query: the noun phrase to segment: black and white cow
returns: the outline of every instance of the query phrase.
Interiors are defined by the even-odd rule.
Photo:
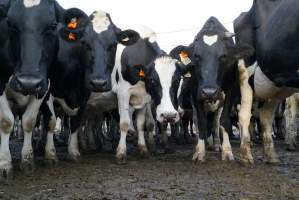
[[[260,109],[260,115],[262,130],[264,149],[264,161],[271,163],[279,162],[274,147],[272,136],[272,124],[276,108],[280,102],[298,90],[299,76],[298,72],[299,60],[298,56],[299,50],[299,43],[298,39],[299,33],[299,2],[295,0],[274,1],[268,0],[255,0],[249,12],[241,14],[234,22],[234,26],[236,34],[236,40],[237,44],[241,43],[245,43],[252,46],[256,52],[248,59],[241,59],[239,62],[239,67],[243,72],[241,87],[242,99],[241,109],[239,115],[239,120],[241,127],[241,160],[246,163],[253,163],[253,159],[250,148],[250,137],[248,131],[248,127],[251,114],[252,95],[253,91],[248,82],[249,77],[245,68],[257,62],[258,66],[255,71],[253,77],[250,79],[254,90],[255,97],[262,101],[264,105]]]
[[[219,128],[222,133],[223,138],[222,147],[222,160],[232,160],[234,159],[227,131],[231,130],[231,125],[228,120],[232,105],[232,98],[238,93],[238,78],[237,57],[251,50],[249,48],[240,49],[234,45],[232,38],[232,34],[228,32],[225,28],[215,17],[211,17],[207,21],[192,43],[189,47],[182,48],[182,51],[186,51],[191,59],[190,70],[192,77],[191,100],[195,117],[194,121],[199,133],[199,138],[193,158],[196,161],[204,161],[205,155],[205,142],[208,132],[208,128],[213,126],[213,122],[209,117],[211,110],[219,114],[214,114],[216,118],[221,116],[220,121]]]
[[[71,9],[66,12],[63,22],[58,28],[59,38],[59,49],[56,61],[51,68],[50,72],[51,87],[50,91],[54,98],[54,102],[58,103],[64,112],[63,115],[70,117],[70,129],[71,133],[68,146],[68,151],[69,155],[72,160],[78,160],[80,156],[78,145],[78,130],[81,124],[82,116],[91,92],[106,92],[111,90],[111,62],[115,55],[115,50],[118,43],[125,45],[130,45],[136,42],[139,37],[138,33],[132,30],[128,30],[122,31],[113,24],[109,16],[106,12],[100,11],[95,12],[89,17],[83,12],[78,9]],[[46,148],[46,159],[56,161],[55,145],[54,147],[53,136],[55,126],[55,113],[52,113],[52,117],[45,120],[50,120]]]
[[[138,27],[137,31],[138,31],[142,38],[135,44],[129,47],[125,47],[122,45],[118,45],[116,55],[115,66],[112,75],[112,79],[113,91],[117,94],[120,119],[120,129],[121,135],[117,151],[116,156],[119,161],[125,161],[126,157],[126,138],[130,124],[132,124],[132,116],[131,111],[132,109],[136,111],[136,122],[138,134],[138,144],[140,152],[143,155],[148,153],[144,137],[144,127],[146,122],[149,135],[150,144],[154,143],[153,139],[154,131],[154,121],[152,117],[151,108],[151,101],[155,105],[157,120],[162,123],[169,120],[177,121],[179,116],[177,112],[172,105],[170,95],[170,89],[173,77],[182,65],[177,60],[165,55],[165,52],[161,50],[156,41],[156,34],[151,30],[146,27]]]
[[[1,146],[2,150],[0,158],[0,169],[3,176],[11,173],[12,169],[10,152],[8,147],[9,141],[9,137],[14,121],[13,113],[16,115],[22,115],[22,125],[24,133],[24,141],[21,156],[21,168],[25,171],[31,171],[33,168],[33,153],[31,141],[37,115],[41,104],[46,95],[49,88],[48,77],[48,70],[55,58],[57,50],[57,42],[56,25],[60,20],[64,13],[64,11],[56,1],[40,0],[16,0],[8,2],[7,22],[10,42],[9,49],[12,54],[11,58],[14,65],[14,74],[10,79],[6,89],[1,98],[1,123],[0,127],[1,135]]]

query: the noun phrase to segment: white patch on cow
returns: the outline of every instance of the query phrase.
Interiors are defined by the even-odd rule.
[[[222,160],[234,160],[234,157],[232,151],[231,145],[229,140],[229,136],[227,132],[223,126],[220,127],[222,134],[223,138],[222,149]]]
[[[170,90],[172,82],[172,78],[176,70],[176,65],[177,60],[173,59],[172,58],[167,56],[162,56],[164,57],[160,57],[155,60],[155,69],[159,77],[162,88],[162,97],[161,102],[157,107],[157,119],[159,122],[163,122],[166,118],[173,118],[176,123],[179,119],[178,113],[173,106],[172,103],[170,96]]]
[[[205,141],[201,139],[198,139],[198,141],[195,152],[193,155],[193,158],[191,158],[195,161],[201,161],[203,162],[205,158]]]
[[[218,35],[211,35],[213,36],[204,35],[203,38],[204,43],[208,45],[209,46],[211,46],[215,44],[218,40]]]
[[[297,93],[286,99],[286,104],[284,114],[285,124],[286,128],[285,139],[285,143],[289,146],[287,147],[292,150],[296,147],[297,143],[297,139],[296,141],[297,136],[297,132],[298,126],[297,127],[298,109],[298,93]]]
[[[30,8],[36,6],[38,6],[40,4],[41,0],[23,0],[23,3],[26,8]]]
[[[255,71],[254,80],[255,96],[263,100],[269,100],[277,98],[281,100],[283,100],[288,97],[294,93],[299,91],[299,90],[295,88],[285,87],[277,87],[262,71],[260,67],[257,67]]]
[[[78,143],[78,130],[76,131],[69,136],[68,149],[68,153],[71,158],[75,160],[77,160],[80,156],[79,148]]]
[[[251,152],[250,143],[250,139],[249,126],[251,117],[251,113],[253,97],[253,92],[248,82],[249,78],[249,76],[248,72],[246,68],[245,62],[242,58],[238,61],[239,79],[240,83],[241,99],[241,105],[239,111],[239,122],[241,137],[241,154],[240,156],[241,162],[246,163],[254,163],[253,158]]]
[[[31,162],[33,159],[32,139],[32,132],[35,126],[38,113],[41,105],[46,95],[46,93],[43,98],[39,99],[35,99],[37,98],[33,96],[29,96],[31,97],[24,113],[22,116],[22,125],[24,133],[24,139],[22,151],[22,162]]]
[[[57,134],[61,133],[62,129],[62,122],[61,118],[58,117],[56,121],[56,123],[54,133]]]
[[[1,120],[0,129],[0,135],[1,139],[0,148],[0,170],[11,170],[12,166],[11,161],[12,161],[10,152],[9,145],[10,134],[13,128],[14,118],[14,117],[9,106],[7,98],[5,92],[0,98],[0,122]]]
[[[79,108],[75,108],[73,109],[69,107],[66,103],[64,99],[59,98],[55,97],[54,100],[55,101],[61,106],[65,113],[69,116],[75,116],[78,112]]]
[[[91,15],[93,15],[94,19],[93,17],[92,23],[94,31],[98,33],[99,35],[102,32],[106,31],[111,23],[107,13],[103,11],[96,11]]]

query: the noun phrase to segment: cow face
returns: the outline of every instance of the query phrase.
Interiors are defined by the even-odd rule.
[[[181,63],[174,59],[168,56],[159,56],[154,62],[154,63],[147,67],[146,76],[146,80],[148,81],[147,86],[148,90],[151,95],[152,99],[153,99],[157,109],[156,112],[156,117],[159,122],[177,122],[179,119],[179,115],[172,103],[170,94],[172,89],[173,83],[178,81],[183,76],[186,71],[186,67]]]
[[[84,52],[90,56],[86,55],[83,57],[90,57],[94,59],[90,63],[91,59],[85,59],[85,61],[90,62],[86,75],[86,81],[87,87],[91,88],[95,91],[102,92],[111,90],[111,77],[110,75],[113,68],[114,64],[116,49],[116,45],[120,43],[127,46],[134,44],[139,38],[139,34],[132,30],[128,30],[122,31],[115,26],[112,21],[109,14],[103,11],[95,11],[90,17],[92,25],[88,33],[91,37],[85,41],[85,48]]]
[[[63,11],[55,1],[45,0],[18,0],[12,1],[8,12],[8,21],[12,45],[12,51],[16,62],[15,73],[9,85],[16,91],[25,94],[36,95],[40,97],[44,95],[48,89],[48,77],[47,79],[48,68],[52,63],[55,56],[57,46],[56,25],[62,11]]]
[[[224,78],[225,74],[231,72],[232,68],[236,66],[236,62],[238,57],[243,54],[242,50],[248,50],[246,49],[241,49],[236,47],[232,39],[233,34],[226,31],[226,30],[216,18],[212,17],[206,23],[203,28],[196,37],[194,41],[190,47],[189,47],[188,51],[191,52],[190,57],[192,62],[193,70],[193,80],[197,86],[197,90],[195,91],[197,100],[210,101],[214,102],[222,98],[222,89],[225,81]]]

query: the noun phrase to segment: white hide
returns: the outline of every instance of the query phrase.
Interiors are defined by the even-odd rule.
[[[279,98],[277,99],[283,100],[294,93],[299,91],[298,89],[287,87],[278,87],[264,74],[260,68],[261,67],[257,67],[255,71],[254,77],[254,81],[255,95],[257,98],[264,100],[269,100]]]
[[[204,35],[203,38],[204,43],[208,45],[208,46],[212,46],[213,45],[217,42],[218,38],[218,35],[211,35],[213,36]]]
[[[107,13],[103,11],[99,11],[101,10],[97,11],[96,11],[92,14],[94,18],[93,17],[92,23],[94,31],[99,34],[104,31],[108,30],[108,28],[111,23]]]
[[[23,3],[26,8],[30,8],[36,6],[38,6],[40,4],[41,0],[23,0]]]
[[[175,122],[179,121],[179,116],[172,104],[170,96],[170,90],[172,82],[172,78],[176,70],[176,65],[177,60],[164,56],[166,57],[161,57],[156,59],[155,62],[155,69],[159,77],[162,88],[162,97],[161,102],[157,107],[157,120],[163,123],[163,120],[162,113],[165,117],[167,114],[176,115]]]

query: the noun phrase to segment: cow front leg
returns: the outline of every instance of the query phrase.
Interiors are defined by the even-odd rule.
[[[223,138],[222,147],[221,146],[222,152],[222,159],[223,161],[227,160],[231,161],[234,160],[234,155],[233,157],[232,149],[229,139],[229,135],[225,128],[222,126],[220,127],[222,134]]]
[[[8,180],[12,179],[12,160],[10,151],[9,147],[9,143],[10,135],[12,131],[14,122],[14,117],[9,106],[6,95],[4,93],[0,98],[0,136],[1,140],[0,147],[0,179]]]
[[[294,96],[292,96],[286,99],[286,106],[284,114],[286,131],[285,134],[285,142],[289,151],[293,151],[296,150],[297,142],[296,138],[297,134],[297,125],[296,121],[297,117],[298,104]]]
[[[43,101],[43,97],[42,99],[36,99],[35,97],[31,97],[31,98],[25,112],[24,113],[22,117],[22,125],[24,133],[24,140],[21,155],[21,169],[26,173],[28,173],[34,171],[34,158],[32,144],[32,131],[34,130],[36,123],[37,116],[41,105]]]
[[[117,161],[119,164],[123,164],[126,163],[127,153],[126,143],[126,139],[129,128],[131,121],[132,120],[130,116],[129,103],[130,95],[128,94],[120,93],[122,94],[118,94],[119,116],[120,114],[120,132],[121,134],[118,146],[116,152],[116,157]]]
[[[200,105],[200,106],[199,110],[197,107],[196,112],[196,119],[193,120],[197,122],[198,134],[198,140],[192,160],[196,162],[204,162],[206,154],[205,143],[207,128],[207,117],[203,110],[203,105]]]
[[[268,163],[278,163],[279,161],[278,157],[275,151],[272,135],[272,125],[274,118],[274,114],[279,102],[276,100],[271,100],[273,101],[265,102],[262,108],[260,108],[260,116],[262,132],[263,139],[264,153],[264,161]]]
[[[254,162],[251,151],[250,142],[250,136],[249,127],[251,116],[251,112],[253,97],[253,92],[248,82],[249,78],[249,75],[245,65],[245,61],[243,60],[239,60],[238,66],[241,96],[241,103],[239,113],[239,123],[241,136],[240,155],[240,159],[242,163],[246,164],[251,163],[249,164],[253,164]]]
[[[151,107],[151,103],[147,103],[146,106],[146,128],[148,135],[148,143],[149,149],[151,153],[156,154],[156,145],[154,137],[155,135],[155,120],[152,113]]]
[[[47,133],[47,137],[45,149],[45,160],[47,164],[51,167],[55,166],[56,165],[58,160],[54,143],[54,134],[56,126],[56,118],[54,110],[53,102],[53,98],[50,94],[50,96],[46,104],[47,107],[44,106],[45,104],[42,105],[42,110],[45,109],[44,112],[48,112],[49,114],[44,116],[44,121],[46,126],[47,123],[48,127],[46,127]]]
[[[145,108],[142,109],[136,110],[136,120],[137,124],[138,138],[138,144],[139,152],[142,157],[148,156],[148,150],[145,141],[144,131],[145,125],[146,108]]]
[[[78,130],[73,131],[69,137],[68,146],[68,153],[70,160],[77,162],[80,161],[81,155],[79,150],[78,135]]]

